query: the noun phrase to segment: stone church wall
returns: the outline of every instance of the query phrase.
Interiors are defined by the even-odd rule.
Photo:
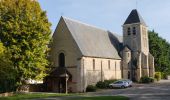
[[[101,81],[113,79],[121,79],[122,75],[121,77],[121,60],[109,59],[98,58],[88,57],[83,57],[84,61],[84,69],[86,72],[84,76],[85,78],[86,76],[86,86],[92,84],[90,85],[94,85],[99,81]]]
[[[150,53],[149,55],[149,75],[150,77],[154,77],[155,72],[154,63],[154,58]]]
[[[65,57],[65,66],[76,66],[77,62],[77,58],[80,58],[82,54],[81,53],[76,44],[76,43],[72,37],[64,22],[65,21],[60,20],[62,21],[58,23],[61,23],[57,26],[56,30],[57,29],[54,34],[53,37],[53,44],[51,45],[52,50],[50,56],[51,54],[50,58],[51,58],[50,60],[55,63],[52,64],[56,67],[60,66],[59,65],[58,60],[58,56],[60,53],[64,53]]]
[[[52,48],[50,55],[50,59],[53,63],[52,67],[59,67],[59,55],[60,53],[64,53],[65,59],[65,66],[70,73],[71,73],[72,77],[72,81],[69,81],[68,84],[68,89],[73,92],[76,92],[77,91],[77,87],[76,89],[78,83],[77,82],[77,76],[78,72],[77,74],[78,69],[77,71],[78,63],[78,58],[82,57],[81,56],[81,53],[78,48],[75,41],[74,40],[71,35],[64,22],[64,21],[60,20],[62,21],[58,23],[60,23],[57,27],[55,32],[53,36],[53,43],[51,48]]]

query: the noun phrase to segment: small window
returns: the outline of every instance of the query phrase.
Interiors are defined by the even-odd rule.
[[[108,68],[110,71],[110,60],[108,60]]]
[[[128,71],[128,79],[130,79],[130,71]]]
[[[128,58],[130,56],[129,52],[128,54]]]
[[[102,68],[103,63],[102,65],[102,59],[101,62],[101,70]]]
[[[131,30],[129,26],[127,30],[128,35],[130,35],[131,34]]]
[[[65,67],[65,57],[64,53],[60,53],[58,57],[59,62],[58,60],[59,64],[59,67]]]
[[[116,71],[117,64],[115,60],[115,69]]]
[[[95,70],[95,59],[93,59],[93,70]]]
[[[136,35],[136,27],[133,27],[133,35]]]

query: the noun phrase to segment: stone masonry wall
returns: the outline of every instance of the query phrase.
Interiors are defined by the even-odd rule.
[[[84,68],[84,75],[82,75],[83,77],[81,78],[85,80],[82,80],[85,82],[84,87],[85,89],[87,86],[88,85],[94,85],[99,81],[101,81],[113,79],[121,79],[122,77],[121,72],[122,74],[121,69],[121,60],[111,59],[98,58],[88,57],[84,57],[82,58],[83,60],[83,66],[80,67]]]

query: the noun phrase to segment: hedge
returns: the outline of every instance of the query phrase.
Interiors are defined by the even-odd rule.
[[[101,88],[99,89],[104,89],[109,88],[109,84],[110,84],[116,81],[117,80],[104,80],[103,82],[101,81],[97,82],[96,87]]]
[[[141,76],[140,83],[153,83],[154,82],[154,78],[146,76],[143,76],[142,78]]]

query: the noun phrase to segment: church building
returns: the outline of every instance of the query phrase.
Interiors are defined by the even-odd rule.
[[[120,36],[115,33],[105,30],[98,28],[94,26],[77,21],[69,18],[61,17],[54,33],[52,37],[53,41],[50,46],[51,50],[49,58],[51,62],[51,71],[48,76],[43,80],[47,88],[47,91],[60,92],[85,92],[88,85],[95,85],[99,81],[109,80],[114,79],[130,79],[134,81],[139,81],[142,76],[154,77],[154,57],[149,53],[148,33],[147,26],[143,19],[140,15],[136,9],[133,9],[130,14],[122,26],[123,28],[123,36]]]

